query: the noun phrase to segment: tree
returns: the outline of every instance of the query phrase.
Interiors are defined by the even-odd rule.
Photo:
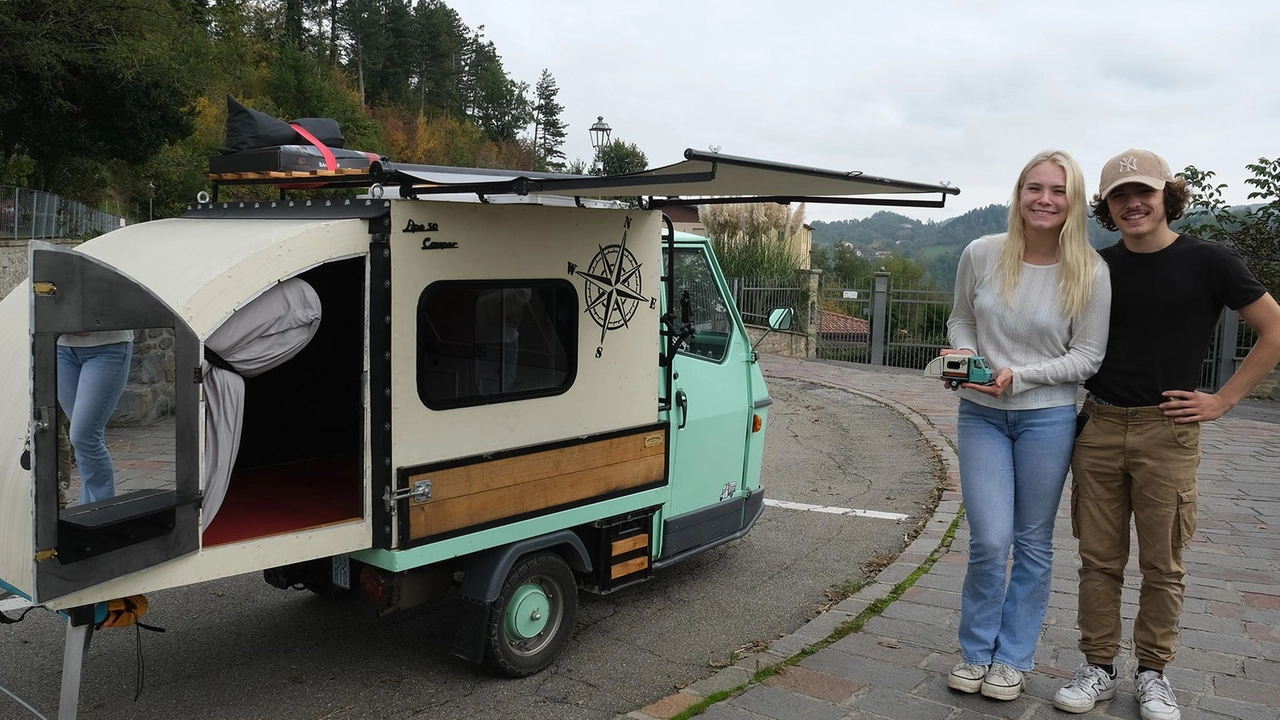
[[[805,205],[802,203],[793,209],[789,206],[776,203],[729,203],[703,206],[699,207],[699,219],[706,229],[722,268],[726,276],[789,284],[794,283],[796,271],[804,258],[798,256],[793,247],[791,238],[800,231],[804,223]]]
[[[413,24],[416,61],[414,82],[418,101],[418,115],[429,115],[428,108],[441,112],[456,119],[465,117],[465,104],[460,86],[463,73],[464,49],[468,42],[470,32],[457,13],[439,0],[430,0],[415,6]]]
[[[1280,294],[1280,158],[1270,160],[1263,157],[1245,167],[1254,175],[1243,182],[1257,189],[1248,194],[1248,200],[1264,202],[1254,207],[1230,207],[1222,199],[1223,184],[1212,184],[1215,173],[1188,166],[1182,173],[1192,191],[1192,197],[1182,231],[1230,246],[1240,254],[1249,269],[1274,297]]]
[[[591,174],[614,175],[644,171],[649,167],[646,155],[633,143],[627,143],[620,139],[615,139],[599,151],[600,169],[593,169]]]
[[[537,158],[539,170],[547,170],[562,171],[565,166],[562,148],[567,134],[567,126],[560,117],[565,107],[556,100],[559,91],[555,79],[545,67],[535,88],[533,115],[534,126],[533,145]]]
[[[74,184],[86,200],[101,183],[91,167],[103,172],[108,162],[140,163],[155,154],[165,143],[184,137],[192,131],[190,106],[197,92],[193,78],[200,77],[201,40],[189,14],[179,13],[168,0],[134,0],[128,3],[97,3],[86,0],[30,0],[19,3],[0,3],[0,157],[28,156],[35,161],[34,182],[48,189],[65,189]]]

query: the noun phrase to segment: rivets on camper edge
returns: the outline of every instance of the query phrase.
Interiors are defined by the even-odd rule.
[[[390,388],[386,388],[385,391],[385,396],[390,397],[391,393],[391,392]]]
[[[383,253],[383,257],[388,259],[389,255],[389,249],[384,248]]]
[[[389,325],[391,322],[391,317],[389,314],[384,317],[384,322]]]

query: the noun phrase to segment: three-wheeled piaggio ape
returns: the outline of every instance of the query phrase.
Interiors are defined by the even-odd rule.
[[[456,655],[514,677],[538,672],[554,660],[573,628],[578,592],[608,593],[648,579],[657,570],[745,535],[762,513],[761,460],[770,398],[743,323],[706,239],[674,233],[664,206],[729,202],[811,202],[938,207],[956,189],[687,150],[684,162],[631,175],[595,177],[372,163],[367,168],[213,175],[213,197],[191,205],[183,217],[126,226],[72,248],[32,243],[29,276],[0,306],[0,589],[68,618],[60,717],[75,717],[83,657],[112,600],[238,574],[262,571],[272,584],[324,591],[357,590],[383,610],[409,607],[457,588]],[[56,346],[62,334],[127,329],[168,353],[170,409],[153,428],[170,450],[142,463],[118,453],[115,498],[59,507]],[[278,201],[227,201],[217,196],[235,183],[280,185]],[[296,185],[363,189],[358,199],[305,199]],[[777,330],[791,322],[786,310],[772,314]],[[470,202],[428,200],[462,193]]]

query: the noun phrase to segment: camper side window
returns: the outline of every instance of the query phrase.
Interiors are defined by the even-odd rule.
[[[561,394],[569,388],[576,374],[578,309],[577,295],[571,283],[561,280],[537,281],[444,281],[430,284],[420,296],[417,315],[418,333],[417,382],[420,399],[428,408],[439,410]]]

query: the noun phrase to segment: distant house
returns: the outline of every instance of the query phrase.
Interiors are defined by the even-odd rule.
[[[839,343],[859,344],[868,342],[870,331],[869,322],[864,318],[842,314],[822,309],[820,316],[820,322],[818,330],[820,341],[825,347],[839,347]]]
[[[699,216],[698,207],[690,205],[673,205],[665,207],[663,211],[672,222],[673,228],[679,232],[686,232],[704,237],[708,236],[706,228],[702,223]]]

